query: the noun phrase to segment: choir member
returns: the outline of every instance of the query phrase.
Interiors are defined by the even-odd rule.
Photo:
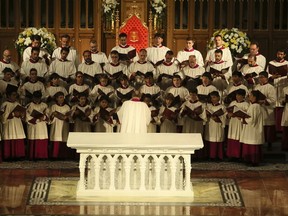
[[[63,93],[65,98],[67,97],[68,93],[66,89],[62,86],[60,84],[60,78],[58,74],[56,73],[52,73],[49,78],[49,82],[50,80],[48,87],[46,87],[45,100],[48,105],[52,105],[55,101],[55,95],[57,92],[61,92]]]
[[[91,39],[89,44],[90,48],[91,55],[92,61],[93,61],[100,64],[102,68],[107,62],[108,64],[108,60],[106,54],[98,50],[97,45],[97,41],[95,39]],[[85,60],[83,59],[82,63],[84,63]]]
[[[35,68],[31,68],[29,74],[28,81],[23,84],[21,88],[20,86],[20,97],[22,101],[23,104],[26,105],[31,102],[33,94],[33,93],[37,91],[42,93],[42,97],[44,100],[45,91],[45,87],[43,83],[38,80],[38,72]]]
[[[134,89],[133,87],[129,85],[128,77],[124,74],[120,76],[119,79],[120,86],[117,88],[115,93],[117,98],[118,103],[118,107],[122,105],[124,101],[131,100]]]
[[[263,122],[264,122],[262,110],[261,106],[258,102],[261,94],[259,91],[254,90],[250,92],[249,97],[250,104],[247,113],[250,117],[242,120],[243,124],[243,128],[240,137],[240,143],[242,143],[242,150],[241,157],[244,161],[253,165],[257,165],[260,163],[262,156],[262,151],[261,147],[264,142],[264,133]]]
[[[187,88],[191,89],[195,89],[197,86],[201,84],[201,77],[204,72],[205,72],[205,68],[197,63],[197,60],[195,55],[190,55],[188,59],[188,65],[185,66],[182,70],[185,77],[184,82],[183,80],[183,85]]]
[[[111,104],[109,97],[105,96],[107,95],[101,95],[99,99],[99,106],[96,106],[94,110],[94,115],[93,120],[95,123],[95,132],[101,132],[112,133],[114,132],[114,128],[117,124],[117,122],[115,118],[114,119],[116,109],[111,107],[109,104]]]
[[[172,80],[172,86],[169,87],[165,92],[166,94],[171,93],[175,98],[175,104],[173,105],[179,106],[185,101],[189,98],[189,93],[188,89],[182,86],[182,81],[181,77],[177,74],[174,74]]]
[[[158,119],[159,109],[156,108],[153,103],[153,99],[151,94],[142,94],[142,96],[141,101],[142,101],[147,104],[148,107],[151,113],[151,119],[149,125],[147,127],[147,133],[156,133],[157,131],[157,127]]]
[[[39,56],[40,52],[40,48],[38,47],[33,47],[31,50],[31,54],[30,59],[23,61],[22,63],[20,72],[22,79],[23,80],[25,81],[29,75],[31,68],[35,68],[37,71],[38,78],[39,76],[43,82],[45,78],[48,74],[47,75],[48,70],[47,66],[44,60]]]
[[[13,71],[14,75],[13,79],[14,77],[14,80],[16,76],[19,76],[20,70],[19,72],[20,68],[19,66],[16,62],[12,61],[11,52],[10,50],[6,49],[3,52],[3,57],[0,61],[0,72],[4,70],[4,68],[9,68]],[[0,73],[0,77],[2,78],[3,76],[4,75]]]
[[[234,71],[232,74],[232,81],[227,87],[224,93],[224,100],[223,100],[225,104],[228,104],[235,100],[236,100],[236,94],[235,94],[238,89],[243,89],[246,93],[245,98],[248,97],[249,92],[247,87],[243,84],[243,77],[242,73],[238,71]]]
[[[145,49],[141,49],[139,52],[139,60],[130,64],[128,70],[128,76],[131,81],[133,86],[137,89],[143,84],[144,84],[144,78],[146,73],[148,72],[152,72],[154,76],[155,79],[156,77],[156,71],[154,67],[151,62],[147,61],[147,52]]]
[[[215,51],[221,49],[223,53],[222,54],[222,60],[226,62],[227,66],[227,67],[231,67],[233,64],[232,56],[229,48],[228,47],[224,47],[224,42],[221,35],[216,35],[214,38],[214,42],[215,48],[212,49],[208,51],[206,57],[205,61],[205,65],[208,66],[210,63],[215,62]]]
[[[154,35],[153,42],[153,46],[151,47],[146,48],[147,52],[147,60],[149,61],[155,66],[159,64],[159,62],[163,61],[168,50],[169,51],[170,49],[162,44],[163,42],[163,36],[161,33],[157,33]]]
[[[160,88],[164,91],[170,86],[172,85],[172,79],[173,75],[179,72],[179,68],[177,64],[174,61],[173,55],[174,55],[173,51],[169,50],[165,55],[165,60],[158,66],[157,67],[157,72],[158,79],[157,81]],[[184,76],[185,75],[181,74],[182,78],[184,78]]]
[[[27,129],[27,135],[29,150],[29,158],[30,160],[39,159],[47,159],[48,157],[48,134],[47,123],[49,120],[48,114],[49,112],[47,104],[43,102],[41,102],[42,94],[41,92],[36,91],[35,93],[34,91],[32,98],[32,102],[27,105],[26,115]]]
[[[2,100],[6,98],[6,91],[7,87],[9,87],[11,85],[17,87],[18,87],[18,83],[14,78],[13,80],[14,73],[12,69],[10,68],[4,68],[2,72],[4,74],[3,79],[0,80],[0,99],[2,96]]]
[[[257,57],[254,55],[249,55],[248,58],[248,64],[244,65],[240,70],[241,71],[243,75],[245,80],[245,84],[247,85],[248,89],[253,89],[254,86],[258,83],[258,79],[259,73],[263,71],[263,68],[257,64]]]
[[[283,111],[283,107],[281,103],[284,96],[283,93],[283,88],[287,86],[288,86],[287,78],[288,68],[288,61],[286,60],[285,59],[286,55],[286,51],[283,49],[277,49],[276,59],[269,62],[267,69],[267,71],[270,75],[269,80],[271,80],[273,85],[276,89],[276,104],[275,113],[276,127],[277,131],[281,131],[281,120]]]
[[[249,117],[249,116],[245,114],[249,106],[249,103],[245,101],[246,96],[247,92],[243,89],[238,88],[240,89],[235,90],[236,92],[236,100],[232,101],[229,105],[227,109],[227,116],[230,120],[229,121],[228,133],[227,138],[228,138],[227,143],[226,156],[229,158],[233,158],[240,159],[241,157],[241,152],[242,146],[240,142],[240,136],[242,132],[243,126],[242,119],[245,117]]]
[[[23,159],[25,156],[25,144],[24,144],[26,136],[24,130],[22,120],[24,120],[26,112],[26,109],[20,105],[20,104],[17,100],[18,97],[17,88],[11,88],[6,94],[8,99],[2,103],[1,108],[1,114],[2,112],[1,120],[3,128],[2,136],[3,144],[3,160],[10,159]]]
[[[154,82],[154,77],[152,72],[147,72],[144,77],[145,84],[140,87],[140,89],[139,89],[142,94],[150,94],[155,105],[156,106],[158,107],[159,104],[161,104],[161,99],[162,101],[161,94],[161,90],[159,86]]]
[[[189,56],[194,55],[196,59],[198,65],[202,67],[204,64],[202,55],[198,50],[194,49],[195,40],[191,37],[187,37],[186,42],[186,46],[184,49],[184,50],[179,51],[176,58],[179,63],[180,63],[181,67],[187,66],[188,64]]]
[[[52,55],[52,59],[61,59],[61,53],[63,48],[67,48],[69,51],[68,50],[67,60],[71,61],[74,64],[75,68],[78,68],[79,62],[79,55],[76,49],[75,48],[70,46],[70,36],[66,34],[65,34],[61,36],[60,41],[60,46],[53,51]]]
[[[262,93],[261,98],[257,101],[262,105],[262,109],[264,120],[264,130],[265,140],[268,144],[268,149],[271,149],[272,145],[272,144],[276,139],[275,115],[274,111],[276,100],[276,92],[275,87],[268,82],[268,73],[265,71],[259,73],[259,84],[255,86],[254,90],[258,90]]]
[[[199,101],[198,98],[197,94],[198,94],[196,87],[195,89],[191,89],[189,92],[189,96],[188,100],[183,103],[180,108],[180,117],[183,118],[183,124],[182,133],[199,133],[203,136],[203,123],[206,119],[206,115],[205,108],[204,104]]]
[[[174,106],[174,100],[175,98],[172,93],[169,93],[165,95],[165,96],[163,104],[160,108],[159,112],[160,128],[160,133],[175,133],[177,132],[178,114],[179,112],[178,107]]]
[[[212,159],[218,159],[222,160],[223,158],[223,143],[225,138],[224,127],[225,129],[226,117],[225,113],[226,111],[224,104],[220,104],[220,96],[218,91],[214,91],[209,94],[211,102],[211,103],[207,104],[206,110],[207,120],[206,124],[205,125],[205,130],[204,134],[205,146],[204,148],[208,148],[209,150],[209,158]]]
[[[49,65],[50,61],[50,56],[48,52],[43,48],[41,48],[41,36],[39,35],[33,35],[30,37],[31,41],[31,45],[26,48],[23,53],[23,61],[28,61],[30,59],[31,55],[32,51],[31,53],[33,47],[36,47],[40,49],[39,56],[40,57],[42,58],[47,65]]]
[[[70,105],[72,105],[78,102],[79,102],[79,94],[83,93],[87,95],[87,98],[90,93],[90,89],[88,85],[84,83],[84,79],[83,74],[81,71],[77,71],[75,75],[75,83],[71,85],[70,85],[68,93],[69,95],[69,101]]]
[[[210,101],[209,98],[209,94],[214,91],[217,91],[217,88],[213,85],[211,84],[212,80],[212,77],[210,73],[208,72],[204,72],[206,73],[203,73],[201,79],[202,81],[202,85],[197,86],[198,95],[199,101],[203,102],[201,103],[206,103]]]
[[[71,109],[72,110],[72,114],[71,114],[74,124],[73,131],[76,132],[91,132],[91,125],[93,117],[93,112],[92,108],[89,104],[87,94],[83,93],[79,93],[78,98],[78,103],[74,105]]]
[[[60,52],[60,58],[55,59],[51,64],[49,68],[49,72],[50,74],[54,73],[54,72],[58,74],[61,80],[61,85],[65,87],[67,86],[75,76],[76,70],[76,68],[74,64],[71,60],[68,59],[68,56],[71,50],[67,47],[63,47]]]
[[[69,121],[71,117],[71,110],[69,106],[65,103],[65,98],[63,92],[56,92],[55,97],[56,103],[51,106],[49,115],[50,117],[50,133],[49,137],[52,145],[52,158],[67,159],[71,157],[71,151],[67,146],[67,142],[69,131]]]
[[[115,88],[114,90],[113,86],[109,85],[109,81],[107,76],[108,75],[104,74],[100,76],[99,81],[100,83],[94,86],[94,87],[91,92],[90,97],[91,98],[93,102],[97,102],[100,97],[102,96],[106,96],[108,97],[110,102],[113,103],[115,102],[115,92],[114,94]]]
[[[102,69],[99,63],[92,60],[92,55],[91,51],[87,50],[86,49],[83,53],[83,56],[84,62],[79,65],[78,70],[79,71],[81,71],[84,75],[84,82],[93,88],[96,83],[98,84],[99,82],[99,75],[104,73],[103,72]]]
[[[255,41],[250,43],[250,49],[249,47],[250,52],[244,55],[243,58],[244,59],[248,59],[248,56],[251,55],[256,56],[257,58],[256,62],[261,68],[262,66],[262,70],[265,70],[266,66],[266,59],[263,55],[259,53],[259,43]]]
[[[118,51],[114,50],[110,52],[110,55],[112,60],[103,67],[103,71],[107,74],[112,86],[115,88],[116,88],[120,85],[119,84],[117,81],[117,80],[120,76],[120,75],[124,74],[128,76],[128,71],[127,66],[119,61],[119,55]]]
[[[223,96],[223,92],[227,87],[232,73],[231,70],[230,63],[227,62],[223,60],[223,51],[220,49],[218,49],[214,51],[215,59],[215,61],[211,62],[210,63],[206,70],[212,74],[213,79],[212,84],[217,88],[220,93],[221,91],[221,97]]]
[[[283,94],[282,103],[284,106],[283,114],[282,117],[281,121],[282,131],[282,140],[281,144],[282,150],[287,151],[288,151],[288,86],[284,87],[286,88],[283,88]]]
[[[151,118],[151,112],[147,104],[141,101],[141,93],[137,90],[135,91],[134,91],[132,95],[132,99],[124,102],[120,109],[117,113],[119,120],[121,128],[120,129],[120,133],[147,133],[147,126],[149,125]]]
[[[138,56],[136,50],[133,46],[127,44],[127,34],[123,32],[119,34],[119,45],[113,47],[111,51],[116,50],[119,54],[119,61],[124,64],[128,65],[132,62],[134,62],[138,60]],[[113,61],[112,60],[111,57],[111,52],[110,54],[108,58],[109,62]]]

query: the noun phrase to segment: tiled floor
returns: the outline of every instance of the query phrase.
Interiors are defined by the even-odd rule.
[[[175,209],[170,206],[163,206],[159,209],[152,209],[150,215],[171,215],[171,209],[177,212],[177,215],[221,215],[226,216],[249,215],[254,216],[258,215],[262,216],[267,215],[267,216],[278,215],[276,216],[288,215],[288,171],[237,171],[233,170],[229,171],[216,171],[192,170],[192,178],[232,178],[236,180],[240,189],[244,201],[245,207],[241,208],[213,207],[183,207],[179,206]],[[30,206],[26,204],[30,186],[34,177],[75,177],[79,176],[78,169],[0,169],[0,215],[51,215],[83,215],[94,214],[100,210],[96,211],[94,206]],[[130,215],[134,215],[138,212],[130,209]],[[125,214],[125,210],[121,211],[115,215]]]

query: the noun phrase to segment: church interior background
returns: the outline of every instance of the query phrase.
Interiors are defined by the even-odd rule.
[[[275,55],[276,50],[280,47],[287,47],[288,43],[287,38],[288,34],[287,30],[288,26],[287,8],[288,4],[286,0],[199,0],[192,1],[186,0],[165,1],[166,7],[161,15],[157,17],[151,7],[148,0],[121,0],[113,12],[105,15],[103,12],[102,1],[98,0],[75,0],[71,1],[65,0],[0,0],[0,7],[1,14],[0,19],[0,33],[1,37],[0,48],[2,50],[7,47],[13,50],[13,55],[14,59],[20,58],[13,47],[19,33],[27,27],[44,27],[56,35],[57,42],[61,34],[69,34],[72,39],[72,44],[80,53],[89,48],[89,42],[91,38],[95,38],[98,42],[98,49],[108,54],[112,48],[116,43],[116,27],[117,21],[120,25],[132,14],[137,14],[146,26],[151,25],[150,33],[161,32],[165,34],[165,45],[171,49],[176,53],[184,47],[187,36],[191,36],[195,38],[196,42],[195,46],[205,57],[207,49],[207,44],[213,32],[218,29],[229,28],[237,28],[247,33],[250,38],[259,42],[260,46],[260,52],[268,59],[272,59]]]
[[[67,34],[71,36],[71,45],[81,53],[89,48],[89,42],[92,38],[97,40],[99,50],[108,54],[117,42],[117,36],[122,25],[127,23],[127,19],[134,15],[141,20],[141,29],[131,29],[128,39],[134,43],[139,41],[143,44],[151,45],[152,35],[157,32],[164,33],[165,37],[164,44],[176,53],[183,48],[187,37],[192,36],[196,41],[195,47],[205,56],[207,51],[207,43],[215,30],[226,28],[237,28],[247,33],[251,40],[257,40],[260,45],[260,52],[269,60],[274,58],[277,48],[288,48],[288,0],[165,0],[166,7],[161,16],[156,16],[148,0],[121,0],[113,12],[108,14],[103,13],[102,1],[98,0],[0,0],[0,50],[2,51],[7,48],[11,50],[13,60],[21,64],[21,59],[14,46],[19,33],[28,27],[45,27],[56,36],[57,42],[62,34]],[[37,163],[21,162],[0,164],[0,215],[7,215],[151,215],[262,215],[288,215],[288,175],[286,162],[281,164],[274,163],[265,167],[248,167],[227,162],[219,163],[195,163],[192,167],[192,179],[207,179],[211,187],[203,186],[199,193],[206,191],[202,201],[195,204],[164,204],[156,205],[145,201],[133,206],[128,203],[116,204],[76,204],[68,201],[63,203],[63,194],[75,187],[75,178],[79,178],[79,171],[77,162],[41,161]],[[38,193],[46,193],[43,188],[44,182],[49,182],[49,188],[53,190],[52,177],[54,181],[61,180],[68,180],[54,187],[54,191],[61,191],[51,200],[41,200],[35,204],[30,195],[33,191],[32,183],[38,182],[35,187],[39,187]],[[222,203],[226,194],[221,189],[219,193],[215,192],[220,184],[229,191],[233,182],[233,190],[239,190],[241,194],[231,199],[234,203]],[[144,30],[147,37],[142,36]],[[140,25],[136,19],[136,24]]]

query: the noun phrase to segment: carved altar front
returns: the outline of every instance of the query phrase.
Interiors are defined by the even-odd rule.
[[[201,134],[152,133],[142,134],[102,133],[81,133],[71,132],[69,136],[67,144],[70,148],[75,148],[80,155],[79,167],[80,173],[80,179],[78,183],[77,192],[77,197],[122,197],[184,197],[194,198],[193,186],[190,180],[191,176],[191,165],[190,156],[195,150],[203,147]]]

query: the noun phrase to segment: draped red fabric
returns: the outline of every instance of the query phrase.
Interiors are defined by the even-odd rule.
[[[141,20],[136,15],[132,15],[131,17],[127,19],[124,25],[120,27],[119,32],[122,33],[122,32],[127,34],[127,44],[128,44],[136,48],[136,49],[138,53],[140,49],[149,47],[148,46],[149,44],[148,38],[149,40],[148,30],[147,26],[144,25]]]

